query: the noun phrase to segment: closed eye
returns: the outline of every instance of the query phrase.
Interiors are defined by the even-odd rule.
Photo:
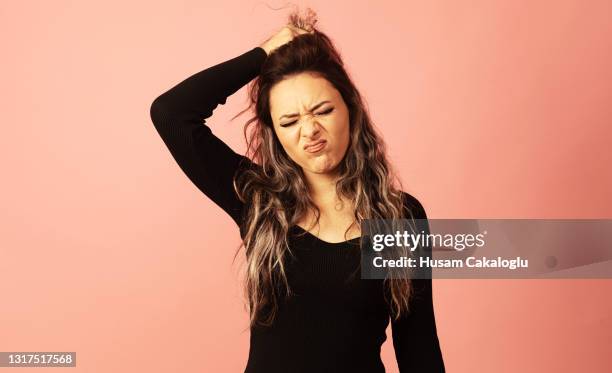
[[[315,114],[316,115],[326,115],[331,113],[334,109],[332,106],[331,108]],[[294,124],[297,123],[297,120],[294,121],[286,123],[279,125],[282,127],[286,127]]]
[[[322,112],[317,113],[317,115],[325,115],[330,113],[335,109],[332,107]]]
[[[296,123],[297,121],[298,120],[286,123],[279,125],[282,127],[287,127]]]

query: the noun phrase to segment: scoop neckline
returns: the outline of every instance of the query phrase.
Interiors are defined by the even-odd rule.
[[[327,246],[341,246],[355,242],[357,242],[363,237],[361,236],[355,237],[351,239],[343,241],[337,242],[331,242],[323,240],[318,237],[302,227],[296,224],[293,227],[293,228],[303,232],[308,236],[320,243]]]

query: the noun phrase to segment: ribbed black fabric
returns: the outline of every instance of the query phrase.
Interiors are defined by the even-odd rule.
[[[296,257],[287,263],[288,280],[295,296],[281,304],[273,326],[251,328],[250,350],[245,373],[285,373],[362,372],[377,373],[386,371],[380,357],[380,348],[386,337],[385,331],[389,321],[389,308],[383,297],[382,280],[361,280],[358,268],[360,259],[359,238],[335,244],[323,241],[295,225],[290,232],[289,243]],[[219,104],[224,104],[227,98],[257,76],[267,56],[263,49],[257,47],[241,55],[206,69],[186,79],[155,99],[150,108],[150,114],[156,129],[181,169],[200,190],[232,217],[240,227],[244,205],[239,201],[232,187],[232,179],[241,162],[254,165],[249,159],[236,153],[212,133],[205,121]],[[392,322],[393,343],[400,372],[445,372],[437,334],[432,299],[432,280],[412,280],[415,294],[411,302],[412,312],[400,320]],[[406,193],[406,206],[416,218],[426,219],[425,211],[417,199]]]

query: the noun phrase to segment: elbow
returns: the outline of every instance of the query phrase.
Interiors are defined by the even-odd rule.
[[[162,96],[158,96],[152,103],[150,107],[150,111],[149,112],[151,120],[156,128],[157,127],[158,127],[166,115],[162,98]]]

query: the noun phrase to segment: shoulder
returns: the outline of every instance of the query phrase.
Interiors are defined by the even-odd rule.
[[[404,205],[406,217],[412,216],[416,219],[427,219],[427,215],[423,206],[419,200],[415,197],[408,193],[404,191],[402,191]]]

